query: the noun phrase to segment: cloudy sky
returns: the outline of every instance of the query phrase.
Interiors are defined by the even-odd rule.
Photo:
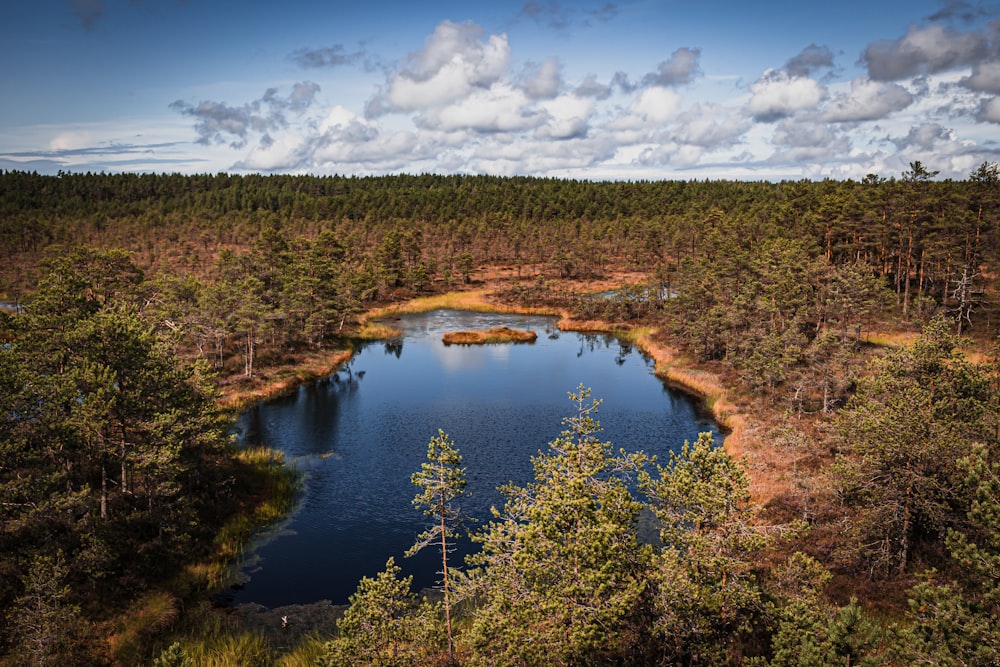
[[[38,171],[241,172],[363,175],[393,173],[477,173],[599,179],[737,179],[860,178],[869,173],[897,177],[916,159],[943,177],[964,178],[981,162],[1000,160],[1000,0],[685,0],[493,0],[489,2],[364,0],[4,0],[0,9],[0,168]]]

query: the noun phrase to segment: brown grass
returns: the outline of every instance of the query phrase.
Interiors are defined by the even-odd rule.
[[[480,312],[526,314],[549,315],[559,315],[560,313],[545,309],[521,308],[491,302],[488,298],[490,291],[483,289],[460,292],[454,292],[418,298],[372,310],[362,316],[361,321],[363,325],[373,320],[409,314],[423,313],[441,309]]]
[[[537,335],[536,331],[514,329],[505,326],[477,331],[466,331],[448,332],[444,334],[442,339],[445,345],[455,344],[470,345],[513,343],[532,343],[536,341]]]
[[[222,395],[221,404],[223,408],[237,410],[257,402],[289,393],[305,383],[331,375],[340,366],[351,358],[353,352],[349,350],[321,350],[308,353],[297,358],[290,364],[275,368],[271,367],[261,371],[258,376],[247,381],[230,383],[221,387]]]

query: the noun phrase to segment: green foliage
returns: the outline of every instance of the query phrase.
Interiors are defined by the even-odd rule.
[[[658,466],[658,476],[642,475],[642,484],[659,523],[662,547],[653,560],[652,575],[653,632],[661,639],[663,648],[675,663],[719,665],[742,638],[749,635],[753,620],[763,609],[762,594],[756,571],[756,557],[766,544],[753,522],[754,513],[749,503],[749,482],[744,469],[721,448],[715,446],[710,433],[702,433],[694,444],[685,443],[679,455],[672,453],[666,466]]]
[[[944,665],[993,665],[1000,661],[1000,630],[995,622],[1000,608],[1000,479],[1000,464],[991,461],[989,451],[983,444],[976,444],[969,455],[959,461],[965,486],[973,493],[967,516],[968,524],[960,529],[950,528],[947,541],[951,554],[964,574],[962,582],[940,581],[933,572],[910,591],[909,612],[901,649],[906,660]]]
[[[960,524],[969,497],[961,492],[961,476],[955,461],[969,453],[973,442],[995,442],[1000,408],[990,368],[970,364],[952,354],[957,342],[942,319],[932,320],[914,346],[890,353],[872,363],[869,373],[859,383],[857,393],[837,418],[847,453],[839,458],[836,470],[842,495],[847,504],[857,510],[854,523],[857,547],[873,575],[885,576],[893,572],[905,573],[914,548],[923,540],[942,540],[947,530]]]
[[[594,415],[600,402],[587,403],[591,392],[581,387],[569,397],[578,406],[576,415],[565,420],[567,429],[550,444],[548,451],[533,457],[534,481],[522,488],[511,484],[502,489],[507,499],[503,511],[494,510],[495,519],[474,538],[482,544],[482,551],[469,560],[480,569],[472,573],[471,587],[476,603],[469,639],[476,654],[489,664],[569,665],[594,664],[603,655],[621,653],[623,638],[639,607],[645,587],[644,573],[650,557],[649,549],[636,543],[635,528],[641,506],[630,494],[628,479],[642,466],[642,455],[613,454],[609,443],[597,440],[600,427]]]
[[[180,364],[130,303],[138,273],[122,254],[87,250],[53,262],[27,312],[6,322],[0,353],[0,485],[0,566],[28,591],[40,584],[35,571],[47,563],[51,580],[61,582],[49,598],[59,611],[86,609],[88,619],[142,591],[152,571],[161,576],[190,554],[205,518],[217,510],[202,501],[214,483],[212,458],[225,450],[227,421],[214,405],[214,396],[200,371]],[[6,615],[6,624],[13,634],[28,614]],[[58,630],[69,637],[82,623],[60,622]],[[34,631],[39,642],[49,635]]]
[[[412,483],[421,489],[413,500],[414,506],[423,510],[424,515],[434,519],[432,525],[418,536],[416,544],[407,551],[406,556],[414,555],[424,547],[435,544],[439,547],[442,563],[445,620],[448,643],[448,654],[451,659],[454,655],[454,646],[452,616],[452,596],[454,575],[450,570],[448,559],[450,540],[456,536],[455,525],[463,519],[461,511],[455,502],[465,494],[466,480],[465,469],[461,467],[462,457],[447,434],[440,430],[437,436],[432,437],[428,445],[427,460],[411,478]]]
[[[41,555],[34,557],[23,582],[24,590],[7,612],[9,630],[15,654],[32,665],[44,666],[66,664],[81,664],[80,660],[73,657],[78,651],[76,632],[80,624],[80,608],[71,602],[70,591],[67,583],[68,569],[65,559],[60,551],[53,557]]]
[[[175,642],[167,648],[163,650],[153,663],[153,667],[193,667],[193,662],[179,642]]]
[[[427,603],[421,603],[410,591],[412,577],[399,578],[400,569],[390,557],[385,569],[373,578],[363,577],[356,592],[350,597],[350,605],[338,623],[339,635],[327,644],[325,654],[319,663],[325,667],[347,666],[398,667],[427,664],[430,657],[437,654],[442,644],[442,630],[437,608]]]

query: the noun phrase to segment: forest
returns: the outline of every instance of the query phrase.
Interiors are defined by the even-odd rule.
[[[0,172],[0,501],[0,664],[324,665],[995,665],[1000,658],[1000,274],[1000,169],[985,162],[961,181],[938,180],[930,167],[914,161],[904,173],[844,181],[747,182],[735,181],[594,182],[518,177],[415,175],[348,177]],[[369,329],[366,314],[378,307],[468,289],[484,290],[496,308],[541,309],[614,332],[669,357],[662,374],[703,398],[729,433],[724,446],[704,436],[659,463],[601,440],[597,398],[582,386],[572,393],[564,430],[534,460],[534,481],[503,488],[506,504],[472,534],[482,549],[467,563],[448,562],[465,485],[460,446],[442,432],[429,443],[427,462],[411,480],[430,527],[414,544],[441,554],[441,595],[419,599],[391,559],[378,577],[360,581],[333,634],[304,636],[293,650],[278,650],[267,637],[233,624],[207,602],[254,531],[282,516],[294,503],[297,479],[275,452],[241,450],[230,436],[233,412],[245,401],[306,377],[303,367],[337,363]],[[639,517],[652,517],[660,537],[652,545],[637,539]],[[595,285],[616,287],[611,298],[590,298]]]

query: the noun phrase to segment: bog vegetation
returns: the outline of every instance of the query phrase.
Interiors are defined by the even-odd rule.
[[[423,175],[365,178],[292,176],[41,174],[0,171],[0,291],[9,303],[0,318],[0,664],[340,664],[657,665],[998,664],[1000,645],[1000,371],[997,364],[1000,180],[996,163],[984,163],[964,181],[935,181],[935,173],[917,161],[897,179],[870,175],[861,181],[596,183],[545,179]],[[309,360],[349,350],[372,307],[474,286],[488,289],[497,308],[545,308],[669,349],[690,388],[723,386],[744,427],[726,451],[704,436],[664,462],[601,441],[596,399],[577,387],[565,431],[534,459],[534,480],[502,489],[507,501],[473,531],[482,549],[467,564],[448,559],[464,488],[460,446],[440,432],[414,482],[430,528],[414,545],[440,551],[443,596],[419,600],[392,559],[378,577],[361,581],[333,636],[309,636],[290,649],[232,624],[205,602],[254,528],[281,515],[295,496],[295,479],[272,452],[237,450],[219,397],[285,383]],[[617,287],[610,295],[582,294],[580,286],[600,279]],[[659,535],[640,541],[639,526]]]

